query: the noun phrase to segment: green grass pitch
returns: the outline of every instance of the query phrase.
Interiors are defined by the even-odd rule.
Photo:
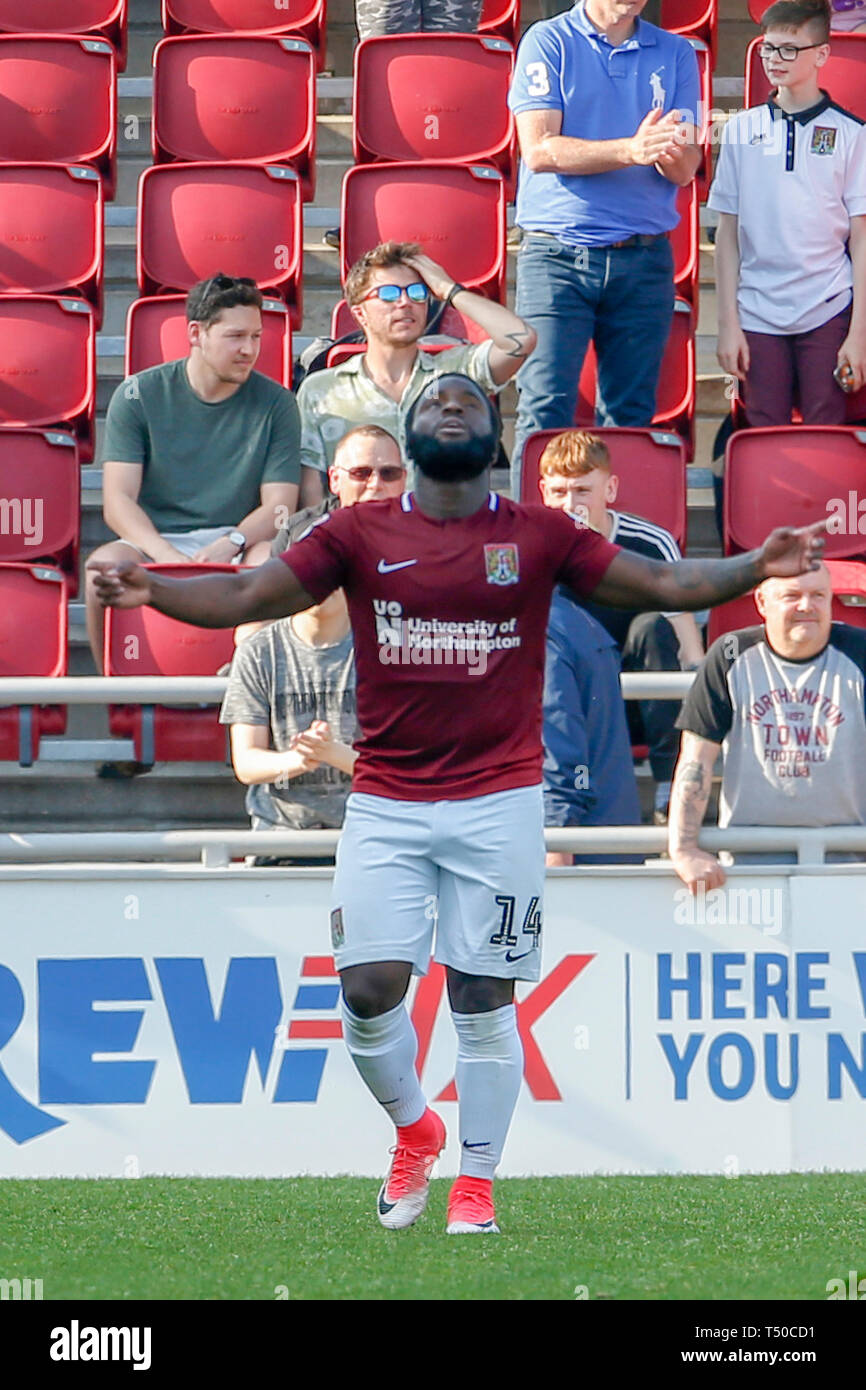
[[[427,1213],[413,1229],[394,1233],[381,1230],[374,1214],[376,1180],[348,1178],[259,1179],[5,1180],[0,1185],[0,1277],[42,1278],[45,1299],[273,1300],[288,1299],[478,1299],[825,1300],[827,1280],[866,1270],[866,1174],[809,1174],[777,1176],[504,1179],[497,1183],[497,1215],[504,1234],[497,1237],[445,1237],[446,1180],[434,1181]]]

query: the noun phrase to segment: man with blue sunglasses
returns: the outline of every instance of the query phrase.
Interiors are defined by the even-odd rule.
[[[359,425],[375,423],[395,435],[406,458],[404,421],[411,405],[433,378],[464,373],[490,394],[497,392],[517,371],[536,344],[535,332],[511,310],[463,287],[413,243],[384,242],[365,254],[351,267],[344,288],[346,302],[366,338],[366,349],[332,368],[313,373],[304,380],[297,394],[302,426],[301,460],[302,464],[301,506],[315,505],[327,495],[327,475],[341,437]],[[446,301],[464,320],[463,331],[474,340],[433,352],[421,350],[418,342],[426,333],[430,300]],[[445,332],[453,331],[453,319],[441,325]]]

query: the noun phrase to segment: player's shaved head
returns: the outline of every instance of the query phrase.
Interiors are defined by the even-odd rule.
[[[410,407],[406,422],[406,450],[419,472],[438,482],[464,482],[477,478],[492,465],[498,454],[501,426],[498,415],[484,391],[469,376],[449,374],[437,378],[423,390]]]

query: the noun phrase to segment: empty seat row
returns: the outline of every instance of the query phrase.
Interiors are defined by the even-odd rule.
[[[103,38],[112,44],[116,55],[118,71],[126,67],[128,27],[127,0],[39,0],[39,4],[25,5],[19,0],[0,0],[0,34],[31,34],[74,35]]]

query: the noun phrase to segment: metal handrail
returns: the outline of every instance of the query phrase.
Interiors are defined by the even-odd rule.
[[[282,831],[216,830],[145,831],[141,832],[19,833],[0,835],[0,863],[92,861],[202,861],[209,866],[227,865],[233,856],[251,855],[326,858],[334,854],[341,832],[337,830]],[[866,826],[831,826],[823,827],[754,827],[704,828],[698,837],[701,847],[714,852],[722,850],[744,853],[796,852],[799,864],[821,864],[826,851],[866,853]],[[611,826],[594,828],[548,828],[545,833],[547,850],[589,854],[627,854],[658,855],[667,850],[667,831],[664,827]]]
[[[171,705],[191,703],[220,704],[227,686],[227,677],[108,677],[86,676],[82,677],[9,677],[0,679],[0,707],[14,705],[89,705],[135,703]],[[694,679],[694,672],[664,672],[660,673],[627,673],[620,677],[623,694],[625,699],[681,699],[688,691]]]

